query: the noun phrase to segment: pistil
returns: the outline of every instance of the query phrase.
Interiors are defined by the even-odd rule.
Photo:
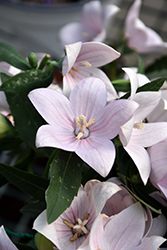
[[[76,128],[77,127],[75,132],[77,136],[75,136],[79,139],[83,139],[88,137],[89,135],[89,131],[88,127],[92,124],[94,123],[95,119],[95,118],[90,119],[88,123],[86,121],[86,117],[84,115],[80,115],[78,119],[78,117],[75,117],[76,124]]]

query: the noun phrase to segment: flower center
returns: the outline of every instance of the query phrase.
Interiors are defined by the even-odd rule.
[[[90,119],[88,123],[86,121],[86,117],[84,115],[80,115],[78,119],[78,117],[75,117],[76,125],[75,134],[78,139],[84,139],[88,137],[90,133],[88,127],[92,124],[94,123],[95,119],[95,118]]]
[[[78,63],[77,62],[76,66],[74,66],[70,69],[69,74],[70,72],[71,76],[75,78],[77,76],[76,73],[76,72],[80,70],[80,67],[85,67],[87,68],[92,66],[91,65],[88,61],[82,61]],[[79,67],[75,67],[78,66],[79,66]]]
[[[72,229],[73,236],[70,239],[70,241],[74,241],[78,239],[77,238],[84,235],[89,234],[89,232],[86,227],[86,225],[88,221],[88,215],[86,214],[85,213],[84,218],[82,221],[80,218],[77,218],[77,223],[74,225],[70,222],[64,219],[63,222],[66,225],[70,228]]]

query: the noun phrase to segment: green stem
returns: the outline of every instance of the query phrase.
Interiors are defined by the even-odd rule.
[[[7,234],[12,235],[23,238],[27,237],[28,238],[33,239],[34,237],[34,235],[19,233],[15,233],[11,231],[5,227],[5,232],[6,230]]]

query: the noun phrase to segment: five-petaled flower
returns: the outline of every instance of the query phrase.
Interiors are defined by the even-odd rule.
[[[128,100],[116,100],[106,105],[106,88],[104,83],[100,79],[94,78],[86,78],[77,84],[71,93],[69,100],[62,94],[56,91],[49,89],[37,89],[30,92],[29,97],[33,104],[41,115],[47,121],[48,125],[43,125],[38,129],[36,137],[36,147],[44,147],[46,146],[58,148],[69,151],[73,151],[102,176],[107,176],[113,165],[115,157],[115,148],[112,139],[119,134],[121,126],[131,118],[138,105],[136,102]]]

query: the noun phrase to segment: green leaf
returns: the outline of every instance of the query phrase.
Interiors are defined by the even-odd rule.
[[[159,90],[162,86],[163,85],[165,80],[167,79],[165,78],[160,78],[158,79],[157,79],[146,84],[138,88],[136,92],[151,91],[159,91]],[[125,99],[129,98],[130,94],[130,92],[126,93],[123,97],[122,95],[121,99]]]
[[[5,43],[0,43],[0,60],[4,61],[17,68],[22,70],[26,70],[31,68],[29,64],[26,59],[11,46]]]
[[[10,79],[11,76],[8,75],[4,73],[0,73],[1,82],[3,83],[9,79]]]
[[[164,56],[160,58],[155,61],[146,68],[146,72],[145,72],[147,76],[149,79],[153,79],[159,77],[167,77],[167,66],[166,68],[167,62],[167,56]]]
[[[21,208],[20,212],[24,214],[29,214],[27,215],[31,216],[31,218],[35,219],[45,208],[46,210],[46,203],[43,201],[38,201],[34,200],[36,201],[31,202],[33,201],[30,202],[22,208]]]
[[[157,79],[146,84],[142,86],[137,89],[137,92],[148,91],[159,91],[159,90],[162,86],[163,85],[165,80],[167,79],[165,78],[161,78]]]
[[[44,122],[43,118],[39,114],[30,101],[27,95],[32,90],[36,88],[42,87],[46,87],[52,82],[53,78],[53,66],[49,66],[44,72],[40,70],[36,69],[36,70],[33,69],[29,71],[23,72],[19,74],[12,77],[3,83],[0,89],[4,91],[6,95],[8,103],[10,107],[11,113],[14,118],[15,126],[16,129],[21,138],[32,148],[36,151],[35,142],[35,138],[37,130]]]
[[[58,152],[51,164],[50,173],[50,184],[46,193],[47,211],[47,217],[48,223],[51,223],[57,219],[70,205],[73,199],[77,194],[79,188],[81,184],[81,160],[76,154],[67,152],[65,151],[58,151]]]
[[[0,172],[8,181],[14,185],[23,192],[39,200],[44,200],[45,195],[45,191],[48,185],[48,181],[45,179],[39,176],[32,174],[26,172],[18,169],[14,167],[8,166],[10,165],[0,164]]]

